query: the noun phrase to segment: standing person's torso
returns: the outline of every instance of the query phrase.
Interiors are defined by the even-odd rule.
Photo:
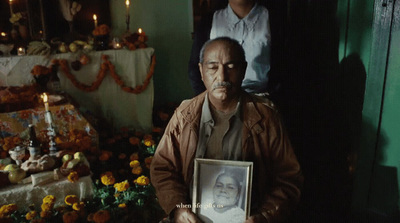
[[[229,5],[225,9],[219,10],[214,13],[210,35],[210,39],[225,36],[232,38],[238,41],[245,50],[247,64],[246,74],[242,84],[242,86],[248,93],[259,93],[266,92],[268,79],[268,72],[270,69],[270,42],[271,38],[270,34],[269,17],[268,11],[265,7],[255,4],[255,5],[248,15],[242,19],[238,18]]]

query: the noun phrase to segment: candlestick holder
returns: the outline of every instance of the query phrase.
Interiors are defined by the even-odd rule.
[[[48,124],[47,133],[48,137],[49,135],[49,155],[52,156],[57,156],[58,148],[56,147],[56,143],[54,140],[56,134],[53,122],[52,121],[51,113],[50,111],[46,111],[45,115],[46,123]]]
[[[126,24],[127,26],[126,33],[129,33],[130,32],[129,28],[130,20],[130,15],[128,15],[130,14],[126,15]]]

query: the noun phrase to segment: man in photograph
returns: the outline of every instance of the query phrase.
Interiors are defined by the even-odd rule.
[[[303,179],[300,167],[278,113],[265,99],[260,99],[250,95],[242,90],[241,86],[247,66],[244,50],[237,41],[226,37],[219,37],[205,43],[201,51],[199,67],[203,82],[208,90],[192,99],[183,101],[172,117],[159,144],[151,166],[151,180],[162,208],[172,217],[174,222],[203,222],[190,209],[195,158],[247,161],[252,161],[254,165],[250,217],[244,222],[280,222],[285,220],[297,205],[300,195],[300,189]]]

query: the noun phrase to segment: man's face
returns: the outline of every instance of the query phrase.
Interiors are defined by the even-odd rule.
[[[227,43],[222,41],[217,41],[212,43],[204,50],[203,63],[198,65],[202,76],[202,79],[209,93],[209,97],[211,101],[222,102],[230,100],[237,97],[240,91],[242,81],[244,77],[246,67],[246,63],[240,59],[239,53],[234,47]]]
[[[239,198],[239,193],[240,189],[238,184],[237,183],[232,177],[224,175],[223,175],[219,177],[218,178],[213,188],[213,196],[215,204],[217,207],[222,206],[226,208],[227,207],[232,206],[236,204]]]

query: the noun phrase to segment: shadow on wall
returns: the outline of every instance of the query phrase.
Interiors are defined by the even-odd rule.
[[[342,60],[340,64],[338,60],[339,26],[336,16],[337,0],[321,1],[302,1],[289,1],[288,20],[288,29],[281,32],[272,33],[274,40],[282,34],[285,40],[281,42],[285,55],[277,58],[282,61],[274,61],[273,65],[280,65],[279,69],[271,68],[274,73],[271,89],[273,89],[273,99],[277,104],[282,114],[287,128],[305,177],[303,192],[299,207],[294,216],[293,222],[347,222],[350,218],[350,207],[352,195],[353,175],[355,156],[354,148],[357,148],[361,127],[366,75],[365,68],[358,55],[350,55]]]
[[[370,174],[370,179],[369,184],[363,185],[359,185],[359,189],[366,190],[368,195],[366,208],[364,209],[356,207],[351,214],[351,222],[361,222],[359,223],[370,222],[395,223],[400,222],[400,216],[398,202],[399,198],[398,172],[397,167],[385,166],[380,163],[384,163],[384,157],[385,153],[384,149],[387,143],[387,138],[385,132],[381,131],[378,137],[379,139],[379,146],[375,149],[374,157],[370,157],[370,159],[374,159],[374,164],[371,173],[365,173],[368,175]],[[367,135],[373,135],[377,133],[377,129],[369,123],[363,123],[363,132]],[[361,156],[366,152],[360,146],[358,154]],[[361,169],[358,173],[363,172]]]

